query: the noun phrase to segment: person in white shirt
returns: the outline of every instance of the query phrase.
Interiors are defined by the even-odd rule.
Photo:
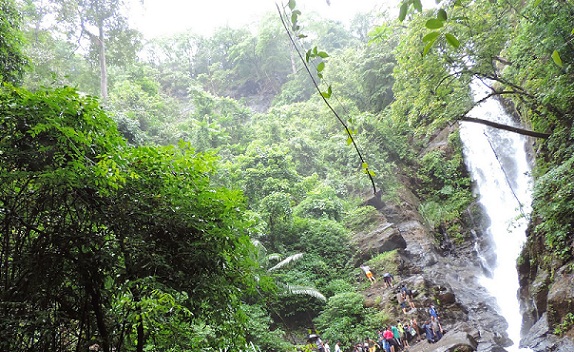
[[[335,344],[335,348],[334,352],[341,352],[340,346],[340,342],[339,341]]]

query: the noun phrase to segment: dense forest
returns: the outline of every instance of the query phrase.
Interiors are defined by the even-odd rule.
[[[433,251],[441,252],[447,244],[465,251],[473,239],[467,215],[477,210],[456,126],[475,104],[469,85],[473,79],[488,82],[492,99],[500,99],[533,137],[535,168],[534,200],[527,242],[518,261],[525,331],[543,319],[548,325],[547,335],[572,341],[574,322],[572,279],[574,272],[574,129],[574,65],[574,4],[560,0],[492,1],[443,0],[435,8],[423,8],[419,0],[402,1],[398,18],[381,13],[358,14],[348,25],[300,11],[293,0],[261,19],[256,30],[221,27],[208,37],[188,32],[148,40],[130,25],[127,15],[135,3],[119,0],[0,0],[0,351],[300,351],[309,348],[305,337],[314,332],[347,348],[396,320],[401,310],[377,303],[365,304],[370,285],[358,265],[366,263],[380,276],[385,270],[407,278],[408,254],[404,246],[384,248],[364,245],[363,238],[402,213],[422,221]],[[439,302],[428,282],[418,285],[420,302]],[[444,147],[432,147],[442,137]]]

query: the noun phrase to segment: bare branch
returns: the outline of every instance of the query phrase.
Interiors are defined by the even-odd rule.
[[[545,133],[519,128],[512,126],[502,124],[483,119],[473,118],[466,116],[460,117],[460,121],[464,121],[478,123],[493,127],[504,130],[532,137],[546,139],[550,137],[550,133]]]
[[[467,114],[476,106],[480,104],[490,98],[494,96],[506,94],[523,94],[522,92],[510,91],[494,91],[481,99],[474,104],[473,103],[473,107],[464,112],[459,120],[460,121],[464,121],[483,124],[489,126],[508,131],[520,134],[537,138],[541,138],[546,139],[550,137],[550,133],[538,132],[534,131],[516,127],[498,123],[487,120],[476,118],[468,117]]]

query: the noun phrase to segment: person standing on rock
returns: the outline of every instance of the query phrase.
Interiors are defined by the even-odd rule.
[[[364,272],[366,276],[371,283],[371,285],[375,283],[376,281],[372,272],[371,271],[369,266],[365,265],[361,265],[360,267]]]
[[[417,338],[417,342],[420,342],[421,338],[420,333],[420,328],[416,319],[414,318],[412,318],[411,321],[411,326],[414,330],[416,332]]]
[[[399,332],[401,341],[401,344],[403,348],[407,349],[410,347],[408,341],[408,337],[405,333],[405,328],[403,324],[399,321],[397,321],[397,328]]]
[[[399,346],[397,341],[395,340],[394,335],[389,326],[387,326],[387,327],[383,333],[383,337],[388,343],[390,347],[390,352],[398,352]]]
[[[405,297],[406,301],[410,308],[415,309],[416,309],[415,303],[414,302],[414,298],[413,291],[409,289],[403,284],[401,287],[401,291],[405,293]]]
[[[378,342],[380,349],[384,352],[390,352],[390,345],[388,341],[383,337],[383,331],[379,331],[379,338]]]
[[[398,349],[402,348],[403,344],[402,341],[402,337],[397,326],[396,325],[392,325],[391,328],[391,330],[393,334],[394,340],[397,341],[398,345]]]
[[[432,316],[431,317],[431,322],[430,320],[432,331],[433,329],[434,336],[435,336],[437,341],[441,339],[443,335],[443,330],[441,325],[439,321],[436,317]]]
[[[436,342],[431,325],[429,320],[426,320],[422,327],[425,333],[426,338],[429,344],[430,343],[434,343]]]

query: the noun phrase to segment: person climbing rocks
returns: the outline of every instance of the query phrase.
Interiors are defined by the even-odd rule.
[[[386,272],[383,276],[383,280],[384,282],[386,287],[389,288],[393,285],[392,284],[393,277],[390,273]]]
[[[399,291],[397,294],[397,300],[401,309],[405,315],[407,313],[406,308],[407,307],[406,300],[406,296],[404,291]]]
[[[372,272],[370,269],[370,267],[366,265],[361,265],[360,267],[364,272],[366,276],[371,283],[372,284],[374,284],[376,281]]]
[[[405,295],[406,301],[409,307],[413,309],[417,309],[416,308],[414,301],[414,296],[413,291],[407,288],[407,286],[403,284],[402,286],[401,284],[401,291],[405,293]]]

